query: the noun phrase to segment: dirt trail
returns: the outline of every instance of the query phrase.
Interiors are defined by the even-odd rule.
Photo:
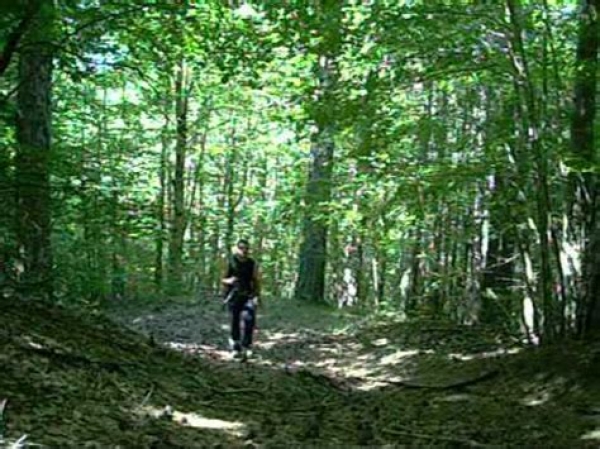
[[[600,428],[600,346],[573,344],[541,350],[525,350],[506,337],[485,329],[458,327],[450,324],[430,321],[377,324],[357,315],[291,303],[270,304],[260,313],[256,358],[248,363],[231,362],[225,352],[227,316],[216,302],[196,301],[164,301],[159,304],[120,304],[109,313],[112,318],[143,333],[132,332],[100,315],[45,307],[34,302],[0,301],[0,407],[0,447],[24,437],[39,447],[139,448],[280,447],[434,446],[439,447],[598,447]]]
[[[274,367],[297,378],[308,377],[342,392],[353,392],[353,401],[364,404],[358,426],[385,428],[378,437],[386,441],[395,436],[400,440],[456,447],[492,444],[526,444],[552,446],[564,444],[597,447],[596,422],[580,410],[592,410],[600,400],[598,385],[585,376],[595,369],[584,364],[576,374],[572,369],[576,361],[560,351],[532,353],[509,337],[483,329],[460,327],[440,322],[391,323],[376,326],[359,316],[294,303],[272,304],[260,313],[256,344],[257,356],[249,365]],[[218,304],[204,301],[159,307],[147,313],[120,313],[121,320],[171,347],[215,361],[227,361],[229,357],[226,351],[227,315]],[[356,421],[342,415],[336,419],[348,423]],[[372,390],[372,395],[361,397],[359,392]],[[236,364],[226,363],[227,369],[237,370]],[[352,407],[348,409],[350,416],[357,411]]]
[[[459,374],[467,379],[456,379],[450,368],[458,361],[519,352],[518,346],[508,347],[512,342],[495,335],[473,334],[470,341],[460,341],[467,337],[463,329],[454,342],[456,327],[432,323],[428,326],[421,322],[416,327],[389,325],[385,327],[364,330],[366,320],[360,317],[312,305],[301,305],[291,302],[271,305],[259,314],[254,357],[249,363],[279,367],[288,371],[309,371],[316,375],[323,375],[359,389],[366,389],[393,384],[420,384],[416,378],[419,364],[428,363],[428,368],[447,359],[451,363],[444,367],[444,379],[440,380],[440,387],[459,382],[475,382],[495,371],[484,363],[478,364],[476,372],[465,373],[464,366]],[[153,338],[171,348],[187,353],[214,360],[229,360],[230,356],[226,350],[228,319],[226,312],[218,302],[199,301],[162,304],[145,311],[134,308],[119,311],[113,316],[124,324]],[[442,358],[433,356],[442,344],[447,353]],[[478,352],[474,355],[462,353],[469,344]],[[428,374],[430,386],[440,372]]]

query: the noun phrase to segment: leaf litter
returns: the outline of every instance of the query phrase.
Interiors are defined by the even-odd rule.
[[[426,320],[401,323],[371,323],[352,314],[292,303],[272,303],[260,313],[255,357],[246,363],[231,362],[225,350],[227,314],[214,302],[189,300],[163,301],[159,304],[125,302],[114,306],[103,315],[14,300],[1,300],[0,305],[0,405],[0,447],[116,447],[166,448],[245,447],[334,446],[434,445],[438,447],[489,447],[498,445],[520,447],[597,447],[600,425],[599,346],[577,342],[546,348],[523,348],[509,336],[481,327],[466,327]]]

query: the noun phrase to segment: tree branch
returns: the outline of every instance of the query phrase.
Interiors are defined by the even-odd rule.
[[[2,76],[7,69],[20,41],[23,37],[38,9],[34,9],[30,8],[14,30],[9,36],[6,44],[0,55],[0,76]]]

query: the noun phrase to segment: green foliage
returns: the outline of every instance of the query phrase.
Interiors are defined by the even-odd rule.
[[[300,231],[306,212],[306,178],[310,168],[310,150],[316,127],[326,121],[335,128],[336,149],[331,199],[315,207],[332,232],[328,256],[329,299],[335,303],[346,289],[342,271],[348,267],[359,285],[360,302],[408,313],[412,301],[426,303],[435,297],[435,312],[468,322],[481,301],[480,289],[492,251],[507,251],[497,257],[513,260],[507,296],[535,292],[540,260],[534,249],[541,220],[531,212],[538,204],[538,167],[547,164],[552,218],[560,229],[567,205],[566,172],[595,171],[596,162],[576,159],[569,149],[569,116],[577,32],[573,2],[520,3],[518,31],[504,5],[467,2],[327,2],[247,2],[233,8],[221,1],[176,3],[58,2],[57,73],[54,84],[54,149],[52,165],[54,243],[61,296],[103,298],[113,294],[112,279],[125,276],[127,296],[148,295],[165,254],[156,256],[173,220],[172,189],[175,144],[178,136],[175,83],[182,60],[191,81],[183,93],[188,100],[185,182],[186,235],[184,249],[186,289],[217,288],[221,260],[233,237],[250,236],[265,272],[267,292],[279,297],[292,291]],[[14,147],[14,64],[0,81],[1,100],[0,173],[3,179],[10,179]],[[335,55],[334,81],[323,96],[318,71],[320,57]],[[14,1],[0,19],[0,28],[9,30],[22,14]],[[544,161],[531,150],[531,128],[540,131]],[[10,218],[0,218],[0,229],[10,230]],[[516,35],[523,36],[523,52],[516,47]],[[564,266],[559,249],[552,264]],[[344,251],[350,244],[358,248],[351,256]],[[562,282],[555,267],[551,281]],[[0,32],[0,49],[9,34]],[[536,114],[527,116],[533,102]]]

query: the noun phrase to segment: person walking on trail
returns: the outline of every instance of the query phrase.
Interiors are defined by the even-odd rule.
[[[240,238],[229,260],[227,270],[222,282],[225,288],[225,301],[229,309],[231,321],[230,330],[230,349],[233,353],[234,358],[247,357],[252,355],[253,334],[256,320],[256,312],[260,295],[260,282],[258,266],[255,260],[249,256],[250,248],[248,240]],[[243,332],[242,330],[241,321],[243,321]]]

